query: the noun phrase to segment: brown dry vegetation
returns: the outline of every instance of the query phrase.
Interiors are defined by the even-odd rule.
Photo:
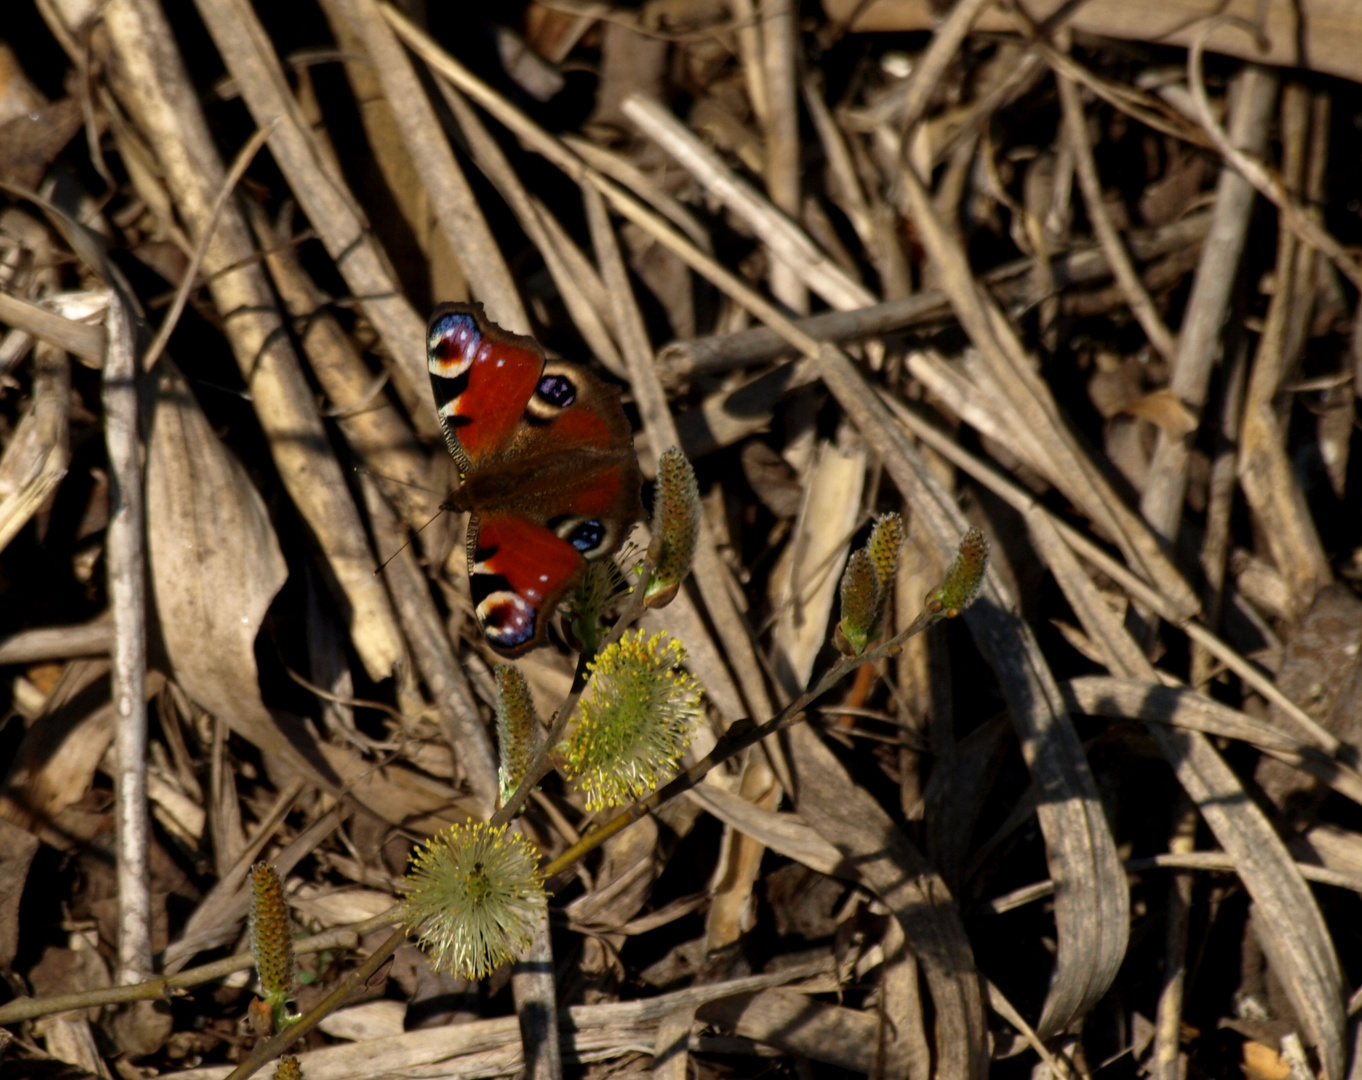
[[[298,1045],[305,1077],[693,1075],[1118,1076],[1352,1076],[1362,882],[1362,479],[1352,458],[1361,363],[1362,78],[1338,3],[1267,6],[1271,68],[1253,65],[1253,40],[1223,24],[1203,57],[1194,2],[1179,34],[1164,35],[1173,0],[1080,5],[1074,27],[967,0],[935,24],[925,4],[716,0],[488,5],[220,0],[8,0],[0,34],[0,956],[7,984],[0,1077],[222,1077],[251,1050],[246,868],[266,858],[282,873],[301,944],[298,1007],[321,1021]],[[876,513],[899,510],[909,532],[889,619],[906,628],[971,523],[992,541],[990,582],[975,608],[841,682],[788,731],[727,763],[555,879],[550,934],[527,961],[478,985],[433,972],[410,944],[378,965],[410,844],[494,807],[493,664],[470,616],[460,519],[437,511],[452,476],[425,379],[424,318],[436,302],[473,297],[497,320],[622,385],[645,475],[673,442],[696,462],[706,519],[693,577],[674,604],[643,621],[682,640],[708,697],[699,754],[742,717],[766,721],[831,666],[838,575]],[[552,777],[529,803],[522,829],[548,857],[599,823],[576,790]],[[545,717],[565,698],[576,661],[562,640],[519,661]],[[1320,18],[1294,34],[1281,7]]]

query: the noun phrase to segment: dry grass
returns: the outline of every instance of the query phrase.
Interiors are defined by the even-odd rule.
[[[1344,50],[1312,29],[1268,56],[1317,55],[1318,72],[1253,66],[1240,29],[1204,23],[1161,45],[1109,3],[1085,6],[1076,29],[963,0],[929,33],[917,0],[858,13],[783,0],[655,0],[637,7],[541,0],[490,19],[434,4],[424,25],[380,0],[289,5],[141,0],[21,0],[0,41],[0,842],[0,956],[10,988],[0,1077],[243,1077],[270,1049],[243,1023],[253,993],[244,927],[254,860],[279,868],[299,937],[306,1078],[462,1076],[864,1074],[942,1080],[1025,1075],[1350,1076],[1362,868],[1362,508],[1353,449],[1362,361],[1356,143],[1362,100]],[[425,317],[436,302],[475,298],[494,320],[622,384],[645,476],[675,443],[696,463],[705,511],[693,576],[673,604],[642,619],[684,642],[711,719],[691,753],[725,760],[683,795],[679,784],[553,879],[550,927],[522,963],[477,985],[436,973],[391,925],[395,886],[413,841],[497,807],[493,655],[472,622],[459,520],[438,510],[452,476],[425,375]],[[890,620],[909,628],[969,525],[983,528],[994,554],[981,601],[853,673],[830,646],[841,567],[876,515],[892,509],[909,525]],[[608,819],[554,775],[528,801],[519,828],[552,860]],[[574,654],[561,640],[518,661],[546,718],[573,693]],[[756,745],[743,721],[805,717]],[[833,672],[833,685],[804,711],[801,696]]]

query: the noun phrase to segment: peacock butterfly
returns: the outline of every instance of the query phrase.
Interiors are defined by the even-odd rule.
[[[634,522],[642,520],[641,475],[618,391],[574,364],[549,359],[534,338],[510,333],[487,319],[480,304],[443,304],[434,311],[427,333],[428,364],[437,411],[461,479],[444,508],[470,513],[466,543],[471,592],[477,621],[490,647],[504,656],[515,657],[544,642],[548,620],[557,605],[583,578],[588,560],[607,558],[619,549]]]

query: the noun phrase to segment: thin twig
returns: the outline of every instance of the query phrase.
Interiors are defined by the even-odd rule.
[[[1254,35],[1259,32],[1243,20],[1229,16],[1219,16],[1207,21],[1192,43],[1187,59],[1188,83],[1199,121],[1223,157],[1266,198],[1277,206],[1287,224],[1303,242],[1325,254],[1355,287],[1362,291],[1362,266],[1349,256],[1335,238],[1301,209],[1278,177],[1254,157],[1237,148],[1216,121],[1206,93],[1203,74],[1203,55],[1207,38],[1220,24],[1229,25]]]
[[[1171,360],[1176,350],[1176,341],[1164,323],[1139,277],[1106,208],[1092,146],[1089,140],[1086,119],[1076,84],[1057,69],[1055,73],[1065,125],[1088,215],[1114,276],[1125,294],[1131,309],[1152,344],[1165,359]]]
[[[167,1000],[182,995],[186,990],[220,980],[237,972],[251,969],[256,964],[253,954],[247,951],[170,975],[151,978],[138,983],[36,998],[20,997],[0,1007],[0,1027],[74,1009],[91,1008],[147,1000]],[[296,955],[355,948],[364,935],[396,923],[401,911],[395,906],[361,923],[340,927],[296,939],[293,948]]]
[[[241,178],[278,123],[277,119],[256,131],[238,153],[215,199],[206,223],[197,241],[170,308],[164,317],[156,337],[142,358],[141,371],[148,371],[153,367],[166,347],[198,277],[198,272],[214,235],[223,210]]]
[[[1171,366],[1169,390],[1184,404],[1198,411],[1205,400],[1211,370],[1246,242],[1255,197],[1252,187],[1235,171],[1224,168],[1217,182],[1212,221],[1202,252],[1179,333],[1178,352]],[[1141,513],[1158,534],[1170,540],[1177,535],[1186,488],[1189,451],[1187,440],[1160,429],[1141,501]],[[1237,76],[1230,123],[1233,143],[1259,152],[1266,147],[1277,83],[1274,73],[1251,64]]]

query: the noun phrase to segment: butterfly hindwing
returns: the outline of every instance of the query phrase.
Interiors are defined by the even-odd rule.
[[[476,617],[489,644],[502,655],[514,657],[542,643],[545,637],[548,617],[561,598],[581,580],[587,562],[578,548],[543,525],[517,515],[505,514],[478,515],[469,523],[468,546],[470,586]]]

